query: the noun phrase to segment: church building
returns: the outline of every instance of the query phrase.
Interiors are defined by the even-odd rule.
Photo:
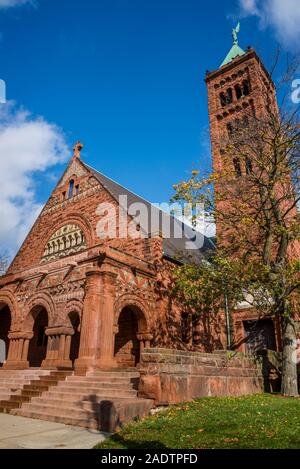
[[[262,377],[254,362],[246,356],[258,345],[275,350],[280,350],[280,330],[271,319],[260,320],[246,302],[232,313],[232,341],[236,350],[245,353],[230,364],[226,363],[227,327],[225,309],[213,323],[209,318],[195,317],[178,303],[171,293],[170,273],[173,266],[179,264],[178,253],[185,257],[191,253],[200,261],[208,250],[215,249],[212,240],[194,231],[191,227],[154,207],[148,202],[88,165],[81,157],[82,143],[75,144],[73,155],[65,171],[5,275],[0,278],[0,338],[7,348],[0,376],[16,374],[26,381],[26,374],[31,372],[30,379],[37,379],[60,376],[61,381],[55,387],[65,386],[55,401],[52,388],[43,396],[44,390],[13,407],[15,414],[33,416],[56,415],[50,408],[49,402],[54,399],[53,407],[68,389],[76,394],[76,383],[86,383],[85,377],[104,383],[112,376],[116,380],[129,376],[138,381],[134,390],[136,402],[171,403],[203,395],[242,394],[262,390]],[[259,116],[267,112],[264,94],[276,105],[275,87],[269,73],[254,49],[241,50],[235,33],[233,46],[220,68],[206,74],[213,163],[215,172],[222,163],[222,135],[229,132],[233,122],[250,114]],[[126,207],[142,204],[145,208],[146,217],[137,223]],[[12,401],[12,393],[0,396],[0,403]],[[236,161],[232,161],[237,172],[247,171]],[[37,406],[38,401],[48,409],[48,413]],[[119,393],[104,395],[120,397],[124,388]],[[110,236],[102,235],[108,227]],[[164,229],[164,223],[169,225],[169,230]]]

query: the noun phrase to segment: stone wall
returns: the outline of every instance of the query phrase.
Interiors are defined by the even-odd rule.
[[[264,383],[261,362],[250,358],[246,358],[243,354],[223,351],[213,353],[189,352],[167,349],[154,348],[152,349],[145,349],[141,355],[140,369],[141,375],[139,390],[139,397],[155,399],[156,405],[163,405],[172,404],[208,396],[237,396],[264,392]]]

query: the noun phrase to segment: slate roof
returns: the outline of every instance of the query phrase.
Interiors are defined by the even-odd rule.
[[[123,208],[127,210],[132,204],[141,203],[147,210],[147,214],[139,220],[141,229],[147,236],[159,232],[163,233],[163,252],[165,257],[176,260],[187,261],[192,259],[197,262],[203,259],[205,252],[214,250],[215,246],[212,240],[190,226],[182,222],[173,216],[161,210],[154,205],[142,198],[88,165],[81,161],[100,183]],[[127,196],[127,207],[120,202],[120,196]]]

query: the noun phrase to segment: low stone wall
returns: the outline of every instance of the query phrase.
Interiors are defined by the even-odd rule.
[[[229,352],[223,351],[212,353],[188,352],[169,349],[154,348],[144,350],[141,355],[139,370],[141,374],[139,389],[139,397],[154,399],[156,405],[162,405],[173,404],[201,397],[214,396],[237,396],[264,392],[264,382],[261,361],[245,357],[242,353]]]

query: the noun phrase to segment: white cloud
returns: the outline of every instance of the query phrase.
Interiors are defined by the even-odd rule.
[[[32,0],[0,0],[0,10],[1,8],[3,9],[18,6],[30,3],[32,3]]]
[[[280,42],[287,46],[291,46],[295,48],[299,47],[298,42],[300,39],[300,4],[299,0],[239,0],[241,12],[244,16],[252,15],[253,16],[257,16],[260,20],[261,26],[265,28],[269,26],[273,27]]]
[[[27,111],[22,108],[17,108],[14,103],[10,102],[0,106],[0,188],[0,251],[8,251],[11,255],[20,246],[42,207],[36,197],[35,177],[57,164],[65,161],[68,157],[68,151],[62,131],[55,125],[47,122],[44,118],[35,118]]]

